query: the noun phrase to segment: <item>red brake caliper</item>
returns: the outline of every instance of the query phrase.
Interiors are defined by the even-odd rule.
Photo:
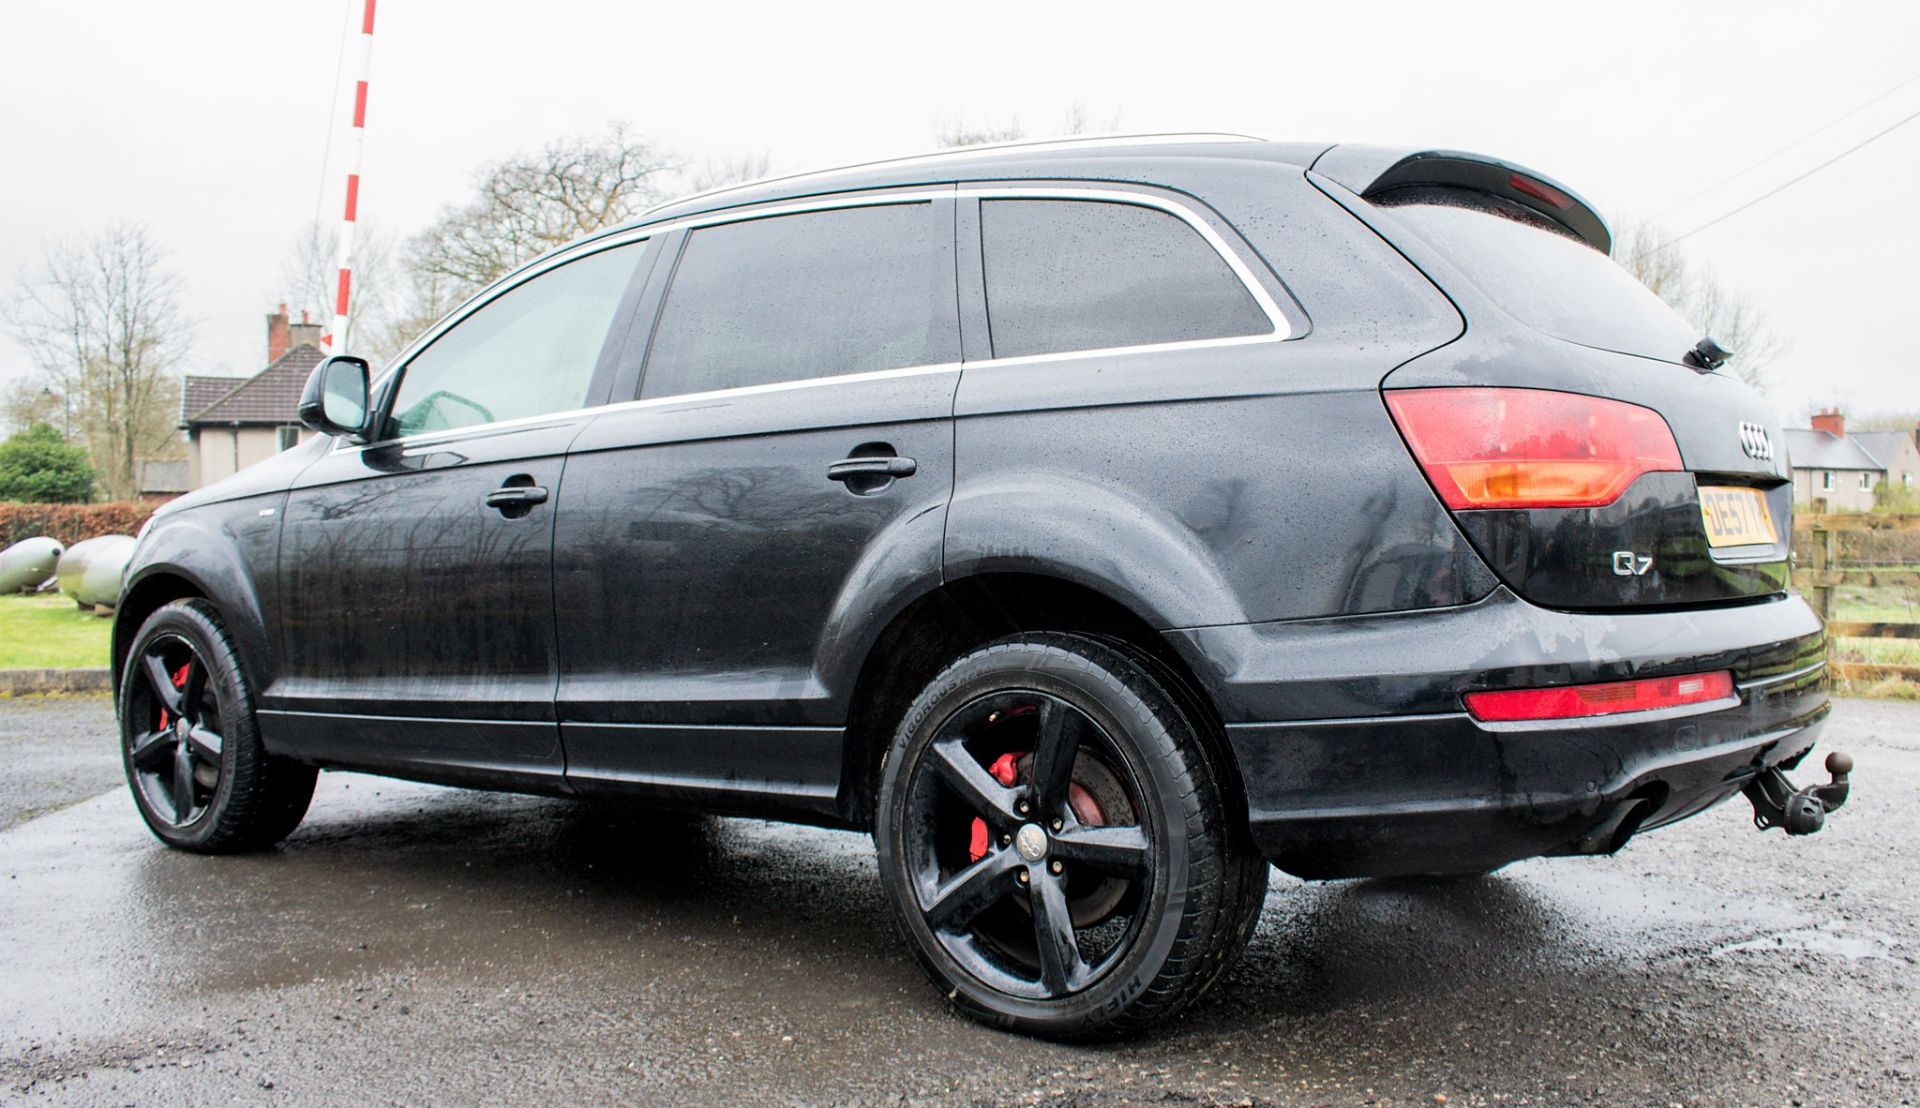
[[[1077,781],[1069,782],[1069,804],[1077,820],[1083,825],[1091,827],[1105,825],[1104,812],[1095,797]],[[1012,787],[1018,779],[1018,764],[1022,755],[1010,752],[1000,755],[988,768],[989,774],[1004,787]],[[970,825],[969,861],[978,861],[986,855],[990,846],[989,831],[983,818],[975,817]]]
[[[189,661],[171,675],[171,681],[176,689],[184,689],[192,662]],[[166,708],[161,707],[158,730],[166,730],[170,721]]]
[[[1012,752],[1007,752],[998,757],[988,768],[989,774],[1002,786],[1011,787],[1016,783],[1018,755]],[[977,861],[985,856],[989,848],[989,830],[983,818],[975,817],[971,822],[969,854],[970,861]]]

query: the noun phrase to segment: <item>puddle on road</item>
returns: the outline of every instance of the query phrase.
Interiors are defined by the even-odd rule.
[[[1863,959],[1896,960],[1892,951],[1902,945],[1895,937],[1876,930],[1851,927],[1841,921],[1826,921],[1813,926],[1770,933],[1746,940],[1723,945],[1711,951],[1708,957],[1719,957],[1744,952],[1787,952],[1820,954],[1844,957],[1851,961]]]

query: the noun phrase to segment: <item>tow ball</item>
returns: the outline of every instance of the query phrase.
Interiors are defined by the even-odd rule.
[[[1822,829],[1827,813],[1841,808],[1848,798],[1853,760],[1848,754],[1833,751],[1825,760],[1825,766],[1832,778],[1829,783],[1798,789],[1779,767],[1767,768],[1744,786],[1743,792],[1753,806],[1755,826],[1762,831],[1778,825],[1789,835],[1810,835]]]

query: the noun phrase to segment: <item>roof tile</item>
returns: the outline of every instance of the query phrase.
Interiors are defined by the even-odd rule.
[[[1886,431],[1882,432],[1854,432],[1849,437],[1869,455],[1881,463],[1884,468],[1890,468],[1899,461],[1907,445],[1916,445],[1914,433],[1905,431]]]
[[[325,356],[317,347],[302,345],[293,349],[250,379],[190,378],[183,394],[183,410],[190,413],[182,422],[189,424],[290,424],[298,422],[298,403],[308,377]],[[231,388],[194,408],[196,383],[226,381]]]
[[[185,426],[189,418],[250,379],[245,377],[203,376],[187,375],[183,379],[180,414],[180,425]]]
[[[1804,429],[1784,429],[1784,434],[1792,466],[1798,469],[1851,470],[1881,470],[1885,468],[1850,438],[1842,438],[1823,431]]]

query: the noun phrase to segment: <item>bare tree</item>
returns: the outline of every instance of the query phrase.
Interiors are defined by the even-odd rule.
[[[1063,111],[1061,135],[1083,135],[1093,133],[1113,133],[1120,129],[1122,114],[1118,107],[1109,111],[1101,118],[1096,120],[1090,108],[1084,101],[1075,100]]]
[[[698,194],[767,177],[773,173],[771,155],[763,151],[753,155],[720,156],[703,158],[697,167],[687,170],[683,175],[686,192]]]
[[[363,329],[356,341],[355,352],[376,364],[393,361],[417,338],[471,295],[473,288],[440,274],[410,269],[406,275],[407,289],[405,296],[395,298],[392,310],[371,326]]]
[[[935,119],[933,126],[933,136],[937,147],[954,148],[1015,142],[1027,136],[1016,115],[1010,116],[1003,122],[972,123],[963,114]]]
[[[1699,268],[1674,246],[1670,238],[1649,225],[1630,224],[1617,229],[1612,252],[1617,261],[1697,329],[1733,352],[1726,371],[1763,392],[1771,385],[1771,367],[1791,349],[1791,343],[1772,329],[1762,308],[1750,298],[1724,286],[1711,270]]]
[[[191,327],[178,304],[179,280],[165,268],[165,254],[143,226],[118,222],[91,239],[48,247],[39,270],[21,275],[19,296],[5,306],[4,318],[43,374],[47,387],[60,395],[73,420],[71,432],[84,441],[107,495],[121,500],[137,493],[137,461],[151,456],[173,456],[180,449],[173,427],[179,394],[177,367],[190,345]]]
[[[383,331],[395,311],[398,261],[393,237],[377,227],[362,221],[355,234],[352,263],[352,285],[346,335],[335,337],[336,351],[355,352]],[[337,224],[316,220],[299,235],[283,260],[281,276],[286,303],[295,314],[306,311],[314,320],[330,320],[336,303],[339,230]]]
[[[1896,410],[1858,415],[1849,414],[1847,422],[1850,428],[1865,431],[1898,431],[1913,432],[1920,431],[1920,410]]]
[[[953,115],[937,117],[932,126],[935,144],[943,149],[1017,142],[1030,136],[1016,114],[1001,121],[973,122],[964,112]],[[1084,101],[1075,100],[1063,110],[1060,125],[1055,134],[1065,136],[1117,131],[1120,125],[1121,113],[1117,108],[1096,119],[1095,114]]]
[[[0,399],[0,435],[11,435],[39,423],[46,423],[59,428],[66,434],[69,421],[65,415],[62,395],[54,392],[50,386],[37,379],[23,378],[9,383]]]
[[[478,290],[536,256],[586,234],[622,223],[662,198],[680,174],[680,165],[646,138],[633,134],[626,124],[615,121],[602,134],[570,136],[483,167],[475,175],[476,197],[466,204],[444,210],[433,224],[411,239],[384,292],[368,304],[367,322],[355,340],[358,351],[379,358],[394,358],[421,333]]]
[[[483,168],[476,176],[477,197],[468,204],[445,211],[433,225],[412,240],[406,265],[417,286],[423,282],[461,297],[477,290],[529,259],[590,232],[619,224],[657,200],[679,166],[647,139],[633,134],[624,123],[614,123],[600,136],[574,136],[558,140],[533,153],[516,155]]]

